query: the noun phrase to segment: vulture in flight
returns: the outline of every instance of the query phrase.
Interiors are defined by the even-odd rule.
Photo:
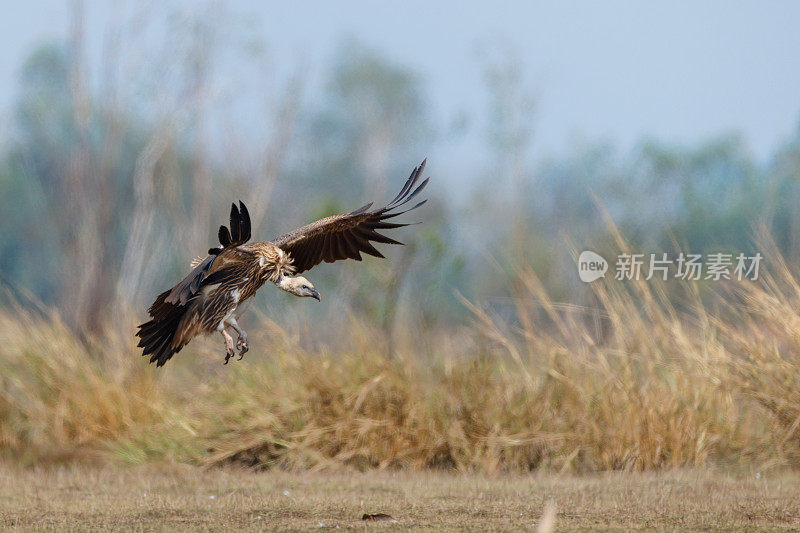
[[[250,216],[246,207],[240,200],[238,207],[232,204],[229,227],[221,226],[218,233],[220,245],[209,250],[206,258],[193,260],[191,272],[178,284],[159,295],[149,309],[150,320],[138,326],[139,347],[143,348],[143,354],[160,367],[199,334],[218,332],[224,337],[226,351],[225,365],[235,353],[233,339],[226,329],[230,326],[238,335],[236,345],[241,357],[249,350],[247,335],[237,321],[258,289],[269,280],[280,289],[299,297],[310,297],[320,301],[320,294],[306,278],[297,275],[321,263],[347,259],[361,260],[361,253],[379,257],[384,257],[371,243],[403,244],[378,232],[409,225],[388,220],[423,205],[426,199],[401,212],[397,209],[414,199],[427,185],[429,178],[419,183],[425,164],[424,160],[411,174],[399,194],[383,208],[371,210],[372,202],[350,213],[327,217],[268,241],[248,243],[251,236]]]

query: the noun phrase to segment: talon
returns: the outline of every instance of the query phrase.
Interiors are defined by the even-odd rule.
[[[240,350],[240,355],[239,360],[241,360],[244,355],[249,349],[248,341],[247,339],[247,335],[242,331],[238,337],[236,345],[238,350]]]
[[[221,333],[225,341],[226,353],[225,360],[224,364],[228,364],[230,358],[235,355],[233,340],[231,336],[223,329]]]

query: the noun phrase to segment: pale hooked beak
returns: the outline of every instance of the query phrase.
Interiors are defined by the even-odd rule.
[[[320,293],[315,289],[311,289],[311,296],[318,301],[322,302],[321,301]]]

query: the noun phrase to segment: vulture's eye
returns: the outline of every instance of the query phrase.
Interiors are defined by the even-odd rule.
[[[308,287],[307,285],[303,285],[302,288],[302,289],[306,289],[307,291]]]

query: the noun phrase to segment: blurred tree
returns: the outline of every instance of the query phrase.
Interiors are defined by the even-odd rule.
[[[163,46],[130,62],[148,67],[133,73],[109,54],[105,72],[145,80],[132,86],[115,80],[92,93],[82,53],[82,28],[78,1],[70,43],[38,47],[22,66],[13,135],[0,152],[0,195],[7,199],[0,213],[0,266],[5,277],[48,302],[59,302],[68,321],[79,330],[99,327],[111,308],[141,303],[185,270],[187,258],[205,251],[230,199],[245,197],[255,218],[267,216],[271,224],[257,233],[267,238],[309,220],[356,207],[360,201],[388,199],[436,141],[423,79],[407,67],[399,65],[351,40],[341,46],[323,74],[326,80],[309,103],[301,101],[300,76],[275,90],[277,103],[255,119],[266,133],[253,157],[232,131],[240,129],[237,115],[214,99],[220,90],[220,63],[232,54],[225,47],[233,34],[212,8],[174,18]],[[572,299],[580,289],[565,240],[590,243],[599,252],[615,250],[597,206],[605,207],[622,230],[642,251],[670,249],[673,235],[682,246],[693,251],[748,250],[752,224],[766,219],[776,239],[790,257],[800,261],[800,129],[778,152],[769,168],[755,164],[742,140],[732,135],[695,146],[677,147],[649,140],[625,155],[606,143],[577,143],[568,153],[534,164],[530,158],[535,100],[512,56],[500,49],[500,56],[486,61],[487,109],[485,166],[471,174],[452,176],[445,160],[430,160],[430,204],[409,217],[426,223],[401,234],[408,247],[383,247],[390,261],[367,259],[367,266],[350,263],[315,269],[314,278],[332,288],[358,317],[382,326],[389,335],[400,319],[425,328],[459,317],[455,289],[474,299],[511,300],[519,268],[532,268],[555,299]],[[437,197],[436,189],[457,183],[476,188],[472,201],[460,208]],[[271,77],[264,69],[255,79],[259,92]],[[275,299],[282,308],[303,305],[291,300]],[[218,148],[218,137],[228,141],[230,153]],[[226,190],[224,202],[214,198],[214,190]],[[232,81],[231,94],[239,101],[239,85]],[[305,307],[302,312],[323,313],[326,308]],[[114,50],[139,49],[116,42]]]
[[[84,109],[86,96],[75,96],[75,76],[81,75],[76,67],[70,67],[73,56],[66,47],[52,44],[37,49],[23,65],[20,78],[20,95],[16,111],[15,140],[6,159],[3,185],[15,190],[17,213],[4,212],[4,225],[16,239],[10,245],[21,245],[21,249],[2,257],[12,257],[22,271],[18,279],[33,289],[46,300],[59,299],[67,320],[78,329],[91,329],[102,326],[102,317],[112,297],[112,289],[122,229],[119,224],[126,210],[117,203],[125,199],[129,190],[125,164],[131,164],[137,136],[130,128],[100,109]],[[30,273],[35,273],[39,281],[28,284]]]
[[[800,262],[800,200],[800,122],[794,134],[776,153],[768,175],[766,205],[764,206],[765,218],[773,238],[790,261],[795,263]]]
[[[642,149],[635,164],[634,172],[647,177],[646,187],[635,192],[652,214],[649,218],[643,211],[640,216],[649,225],[647,229],[659,245],[668,246],[670,238],[667,231],[676,235],[679,244],[694,252],[706,252],[719,249],[746,250],[752,248],[752,226],[761,220],[765,202],[766,183],[763,170],[753,164],[740,138],[731,135],[690,150],[676,150],[649,143]],[[659,202],[663,207],[656,207]]]
[[[301,134],[305,157],[303,169],[307,176],[299,184],[316,188],[319,180],[324,179],[327,186],[334,180],[337,198],[351,198],[355,195],[368,198],[383,198],[391,194],[400,175],[409,173],[410,162],[419,162],[431,140],[430,120],[424,101],[421,81],[410,69],[394,64],[352,40],[344,43],[339,49],[329,71],[322,106],[305,114]]]
[[[405,178],[426,153],[431,137],[430,121],[424,101],[421,80],[407,68],[394,64],[351,39],[340,47],[331,66],[321,105],[301,115],[297,151],[303,155],[293,169],[285,185],[278,184],[281,195],[296,194],[300,191],[313,192],[310,211],[287,213],[281,218],[299,223],[355,208],[359,200],[388,201],[397,191]],[[410,243],[405,249],[385,251],[393,259],[387,262],[370,260],[366,274],[360,264],[357,277],[349,270],[356,266],[346,264],[341,268],[315,270],[315,276],[336,276],[329,285],[339,287],[343,297],[358,313],[379,317],[387,330],[391,329],[403,289],[403,283],[409,276],[425,278],[425,274],[413,268],[415,256],[425,252],[413,233],[409,232],[402,239]],[[347,280],[359,279],[357,285]],[[426,223],[431,219],[427,210]]]
[[[52,198],[63,198],[66,191],[62,173],[69,159],[67,143],[72,134],[71,105],[68,88],[67,54],[64,48],[56,45],[45,45],[34,51],[23,65],[20,74],[20,97],[15,111],[16,126],[13,139],[0,167],[0,194],[8,200],[0,212],[0,223],[4,229],[0,237],[0,266],[9,280],[25,287],[45,301],[52,301],[60,292],[60,233],[51,230],[61,222],[63,211],[50,209]]]

